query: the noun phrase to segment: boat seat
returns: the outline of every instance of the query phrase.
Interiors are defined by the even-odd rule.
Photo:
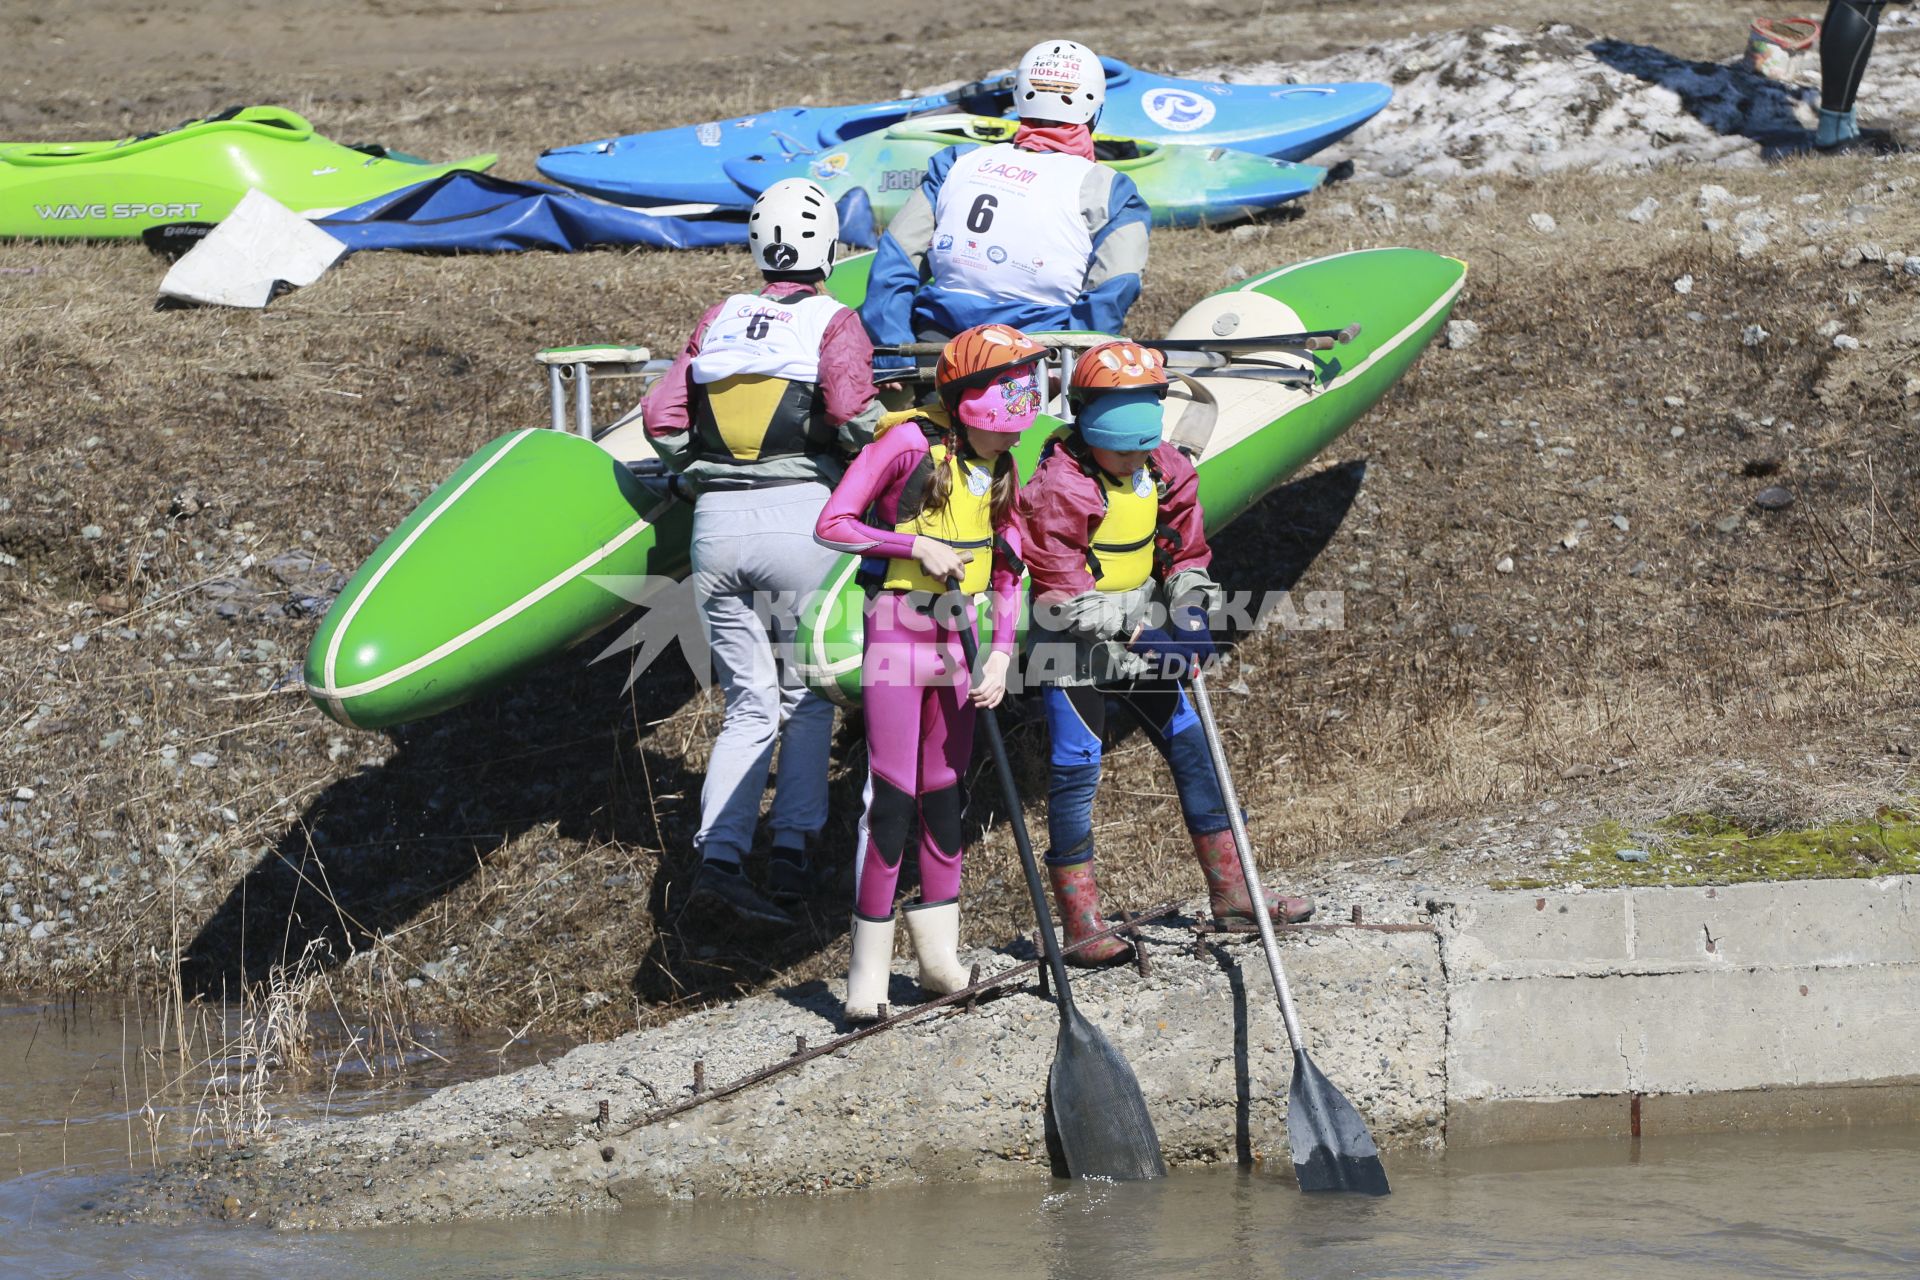
[[[557,430],[568,430],[568,384],[573,383],[573,430],[585,438],[593,439],[591,394],[593,377],[616,378],[649,377],[665,371],[670,362],[652,359],[650,348],[609,344],[585,344],[544,349],[534,354],[535,361],[546,368],[551,405],[551,428]]]
[[[1164,407],[1164,439],[1195,460],[1203,456],[1218,418],[1218,403],[1212,392],[1201,382],[1189,374],[1174,372],[1170,378],[1170,388]]]
[[[634,407],[594,437],[595,443],[616,459],[632,469],[659,462],[658,455],[645,434],[640,406],[637,402]]]

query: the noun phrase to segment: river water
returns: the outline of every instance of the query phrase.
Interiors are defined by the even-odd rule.
[[[0,1166],[13,1175],[0,1180],[0,1277],[313,1278],[875,1276],[1089,1277],[1125,1276],[1410,1277],[1552,1280],[1597,1277],[1920,1277],[1920,1129],[1887,1128],[1517,1146],[1431,1158],[1405,1154],[1388,1158],[1395,1194],[1382,1200],[1300,1196],[1288,1175],[1230,1169],[1180,1172],[1158,1184],[1106,1185],[1030,1181],[753,1200],[708,1200],[567,1218],[297,1235],[218,1223],[169,1228],[102,1226],[87,1210],[97,1195],[147,1161],[148,1097],[128,1088],[117,1047],[139,1039],[123,1021],[0,1004]],[[274,1099],[275,1110],[296,1114],[403,1104],[445,1078],[514,1065],[490,1050],[450,1044],[421,1046],[422,1061],[378,1084],[330,1076],[326,1088]],[[177,1091],[177,1128],[188,1131],[195,1089]]]

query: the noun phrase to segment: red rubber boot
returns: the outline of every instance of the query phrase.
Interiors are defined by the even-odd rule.
[[[1214,833],[1192,836],[1195,856],[1208,882],[1211,910],[1217,925],[1231,927],[1256,924],[1252,903],[1231,828]],[[1315,908],[1311,899],[1267,890],[1267,907],[1274,923],[1300,923],[1312,917]]]
[[[1047,868],[1064,933],[1063,948],[1068,948],[1109,927],[1100,912],[1099,895],[1092,857],[1064,865],[1047,862]],[[1117,936],[1110,936],[1076,950],[1066,950],[1065,963],[1081,967],[1101,967],[1123,959],[1131,953],[1131,948]]]

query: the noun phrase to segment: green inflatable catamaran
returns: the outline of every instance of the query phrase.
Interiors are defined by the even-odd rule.
[[[603,580],[676,577],[686,572],[691,511],[629,468],[647,454],[633,427],[593,440],[543,428],[514,431],[483,446],[392,533],[343,590],[311,643],[304,672],[310,695],[329,716],[346,725],[381,729],[441,712],[512,680],[623,617],[633,605]],[[1311,372],[1303,384],[1197,371],[1168,399],[1169,436],[1195,454],[1210,534],[1237,518],[1339,436],[1402,376],[1446,320],[1467,271],[1459,260],[1410,248],[1350,251],[1277,269],[1201,299],[1165,335],[1170,340],[1235,340],[1361,325],[1357,338],[1326,352],[1236,349],[1234,358],[1295,365]],[[813,681],[845,702],[858,699],[860,629],[854,558],[848,556],[827,578],[829,599],[802,630],[801,655]],[[830,286],[842,300],[856,303],[864,293],[868,256],[838,268]],[[1015,452],[1024,474],[1031,472],[1047,432],[1035,429]]]

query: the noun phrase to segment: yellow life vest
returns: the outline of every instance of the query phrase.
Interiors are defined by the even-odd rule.
[[[991,505],[993,472],[984,462],[959,452],[951,454],[945,444],[932,443],[929,454],[909,478],[900,506],[901,519],[894,525],[894,531],[911,536],[927,536],[972,554],[959,587],[968,596],[984,593],[990,582],[994,542]],[[906,557],[889,560],[881,583],[882,589],[942,593],[950,589],[948,584],[929,577],[916,559]],[[922,497],[935,469],[945,467],[952,473],[948,501],[937,513],[922,510]]]
[[[1151,577],[1155,562],[1162,486],[1155,468],[1148,464],[1138,469],[1132,476],[1117,480],[1094,466],[1094,479],[1100,485],[1106,512],[1093,534],[1087,560],[1098,591],[1120,593],[1140,587]]]
[[[835,432],[826,417],[818,384],[798,382],[776,376],[748,373],[727,376],[708,384],[690,384],[692,431],[700,457],[731,463],[749,463],[796,455],[830,452],[835,444]]]

